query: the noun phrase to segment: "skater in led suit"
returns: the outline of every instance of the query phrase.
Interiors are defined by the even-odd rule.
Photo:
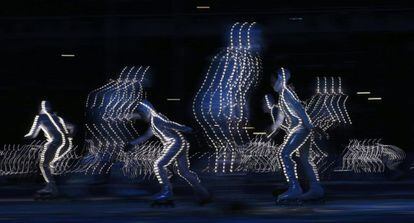
[[[188,156],[189,144],[184,136],[182,132],[187,133],[191,132],[192,128],[171,121],[166,117],[161,114],[156,112],[150,102],[143,100],[137,108],[137,117],[145,121],[150,123],[150,127],[145,134],[129,143],[134,146],[140,144],[150,139],[154,134],[163,143],[164,148],[160,157],[155,162],[154,167],[154,171],[162,189],[159,193],[154,196],[154,202],[165,202],[172,201],[173,192],[172,191],[172,186],[168,177],[167,168],[172,164],[177,165],[178,174],[190,184],[194,190],[198,198],[200,203],[205,203],[210,200],[210,196],[208,192],[200,183],[200,181],[196,173],[192,172],[189,168],[189,160]]]
[[[32,126],[29,132],[24,137],[28,139],[33,139],[37,137],[40,131],[43,131],[47,141],[40,155],[39,167],[43,177],[46,182],[46,186],[37,192],[37,196],[49,196],[53,197],[58,195],[58,192],[55,181],[52,175],[52,172],[55,162],[66,155],[72,148],[72,136],[75,128],[70,124],[66,123],[63,119],[52,112],[50,102],[46,101],[42,101],[40,107],[40,112],[35,118]]]
[[[319,182],[317,170],[313,162],[309,160],[309,142],[313,133],[313,126],[310,119],[295,92],[286,85],[291,76],[289,71],[281,67],[277,72],[277,79],[273,85],[274,90],[279,94],[278,106],[278,112],[276,117],[275,117],[273,129],[275,131],[281,127],[285,130],[286,134],[279,153],[279,157],[285,177],[288,183],[288,190],[277,197],[278,202],[297,200],[313,200],[321,198],[324,196],[324,191]],[[292,157],[296,152],[299,156],[301,165],[308,181],[309,181],[310,188],[308,192],[304,193],[298,181],[297,166]],[[269,109],[277,107],[270,104]],[[266,100],[269,102],[272,100]]]

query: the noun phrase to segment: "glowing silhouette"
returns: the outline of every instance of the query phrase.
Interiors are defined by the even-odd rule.
[[[249,107],[248,98],[253,86],[255,86],[260,75],[261,71],[261,60],[259,55],[260,49],[259,33],[254,22],[250,23],[235,23],[230,30],[228,46],[213,57],[202,84],[193,101],[193,110],[194,116],[197,122],[202,129],[210,147],[214,148],[215,152],[215,163],[214,172],[224,172],[228,171],[233,172],[234,168],[235,152],[235,148],[250,141],[250,136],[248,130],[243,127],[248,126]]]
[[[46,182],[46,186],[37,192],[39,195],[48,194],[46,195],[56,196],[58,192],[55,181],[52,175],[55,162],[65,156],[73,148],[72,143],[72,136],[74,128],[72,125],[68,124],[60,117],[53,113],[50,103],[47,101],[42,101],[41,103],[39,115],[36,116],[29,132],[25,136],[25,138],[33,139],[37,137],[41,130],[43,132],[47,141],[44,145],[44,147],[40,155],[39,167],[43,177]]]
[[[277,201],[286,201],[299,199],[303,200],[318,199],[324,195],[324,191],[320,185],[316,166],[309,158],[310,146],[306,146],[305,144],[311,141],[314,127],[305,109],[297,96],[291,88],[287,86],[287,84],[291,76],[289,71],[281,67],[277,72],[277,79],[272,88],[279,94],[278,107],[278,112],[275,118],[274,130],[282,127],[286,134],[284,141],[279,151],[279,158],[282,165],[283,172],[288,183],[288,190],[284,193],[278,196]],[[297,166],[292,157],[296,153],[299,155],[300,161],[304,170],[305,175],[310,183],[310,188],[307,193],[303,193],[302,189],[298,181]]]
[[[190,165],[188,156],[189,144],[182,132],[187,133],[193,130],[189,127],[185,126],[169,120],[169,119],[160,113],[156,112],[152,104],[145,100],[145,101],[139,103],[137,109],[137,113],[140,119],[150,123],[150,127],[146,132],[146,133],[131,142],[132,145],[138,145],[148,140],[155,135],[160,140],[164,147],[161,154],[154,163],[154,171],[162,189],[154,198],[155,201],[160,202],[171,200],[173,195],[172,186],[168,178],[168,172],[167,167],[173,164],[177,165],[177,173],[194,189],[200,200],[200,202],[206,202],[210,197],[208,192],[200,183],[200,181],[196,173],[192,172],[189,168]]]
[[[127,143],[139,135],[138,131],[135,129],[133,121],[133,112],[145,96],[143,85],[143,81],[149,68],[141,66],[137,67],[124,67],[119,75],[117,79],[113,80],[89,93],[86,103],[86,116],[87,120],[86,127],[87,130],[86,141],[88,145],[88,155],[85,159],[84,169],[86,173],[98,174],[109,172],[114,163],[124,160],[122,155],[123,149]]]

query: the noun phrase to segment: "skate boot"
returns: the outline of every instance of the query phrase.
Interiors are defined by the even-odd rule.
[[[34,197],[36,201],[37,200],[47,200],[56,198],[58,195],[58,191],[56,185],[53,183],[49,183],[42,189],[37,191]]]
[[[301,195],[299,198],[302,201],[314,201],[322,199],[324,196],[324,190],[321,186],[319,182],[315,182],[310,184],[310,188],[309,191]]]
[[[194,187],[195,194],[197,198],[197,201],[200,206],[203,206],[207,204],[212,202],[212,196],[207,189],[200,185],[198,185]]]
[[[163,185],[161,191],[155,195],[154,196],[152,200],[151,207],[160,207],[164,206],[169,207],[175,207],[174,202],[172,198],[173,194],[171,187],[167,185]]]
[[[281,204],[288,204],[297,202],[298,198],[302,195],[303,192],[301,187],[300,187],[299,183],[295,182],[296,183],[289,183],[289,189],[285,192],[281,194],[277,197],[277,199],[276,203]]]

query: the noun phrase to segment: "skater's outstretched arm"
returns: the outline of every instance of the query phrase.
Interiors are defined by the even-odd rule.
[[[183,132],[187,133],[192,132],[192,128],[188,127],[189,126],[182,125],[178,123],[171,121],[169,121],[168,124],[170,128]]]
[[[30,130],[24,137],[28,139],[33,139],[37,137],[41,129],[40,124],[41,120],[39,119],[41,119],[39,115],[36,115],[36,116],[30,129]]]

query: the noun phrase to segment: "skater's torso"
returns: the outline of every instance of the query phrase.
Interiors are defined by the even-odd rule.
[[[181,144],[185,143],[186,141],[182,133],[181,133],[177,130],[170,127],[169,124],[170,121],[164,116],[159,114],[153,113],[152,112],[151,119],[151,125],[152,131],[156,137],[160,139],[164,146],[169,145],[180,143]]]
[[[67,140],[69,132],[65,125],[64,121],[61,118],[54,114],[47,113],[45,114],[40,114],[38,119],[39,123],[39,127],[43,130],[44,134],[47,139],[48,142],[61,143]]]
[[[287,87],[283,89],[279,95],[278,106],[281,110],[285,116],[284,121],[282,127],[285,130],[290,132],[292,131],[296,131],[305,128],[304,123],[304,122],[311,123],[311,121],[307,114],[306,117],[301,117],[296,109],[293,104],[294,102],[300,103],[300,101],[294,91]]]

